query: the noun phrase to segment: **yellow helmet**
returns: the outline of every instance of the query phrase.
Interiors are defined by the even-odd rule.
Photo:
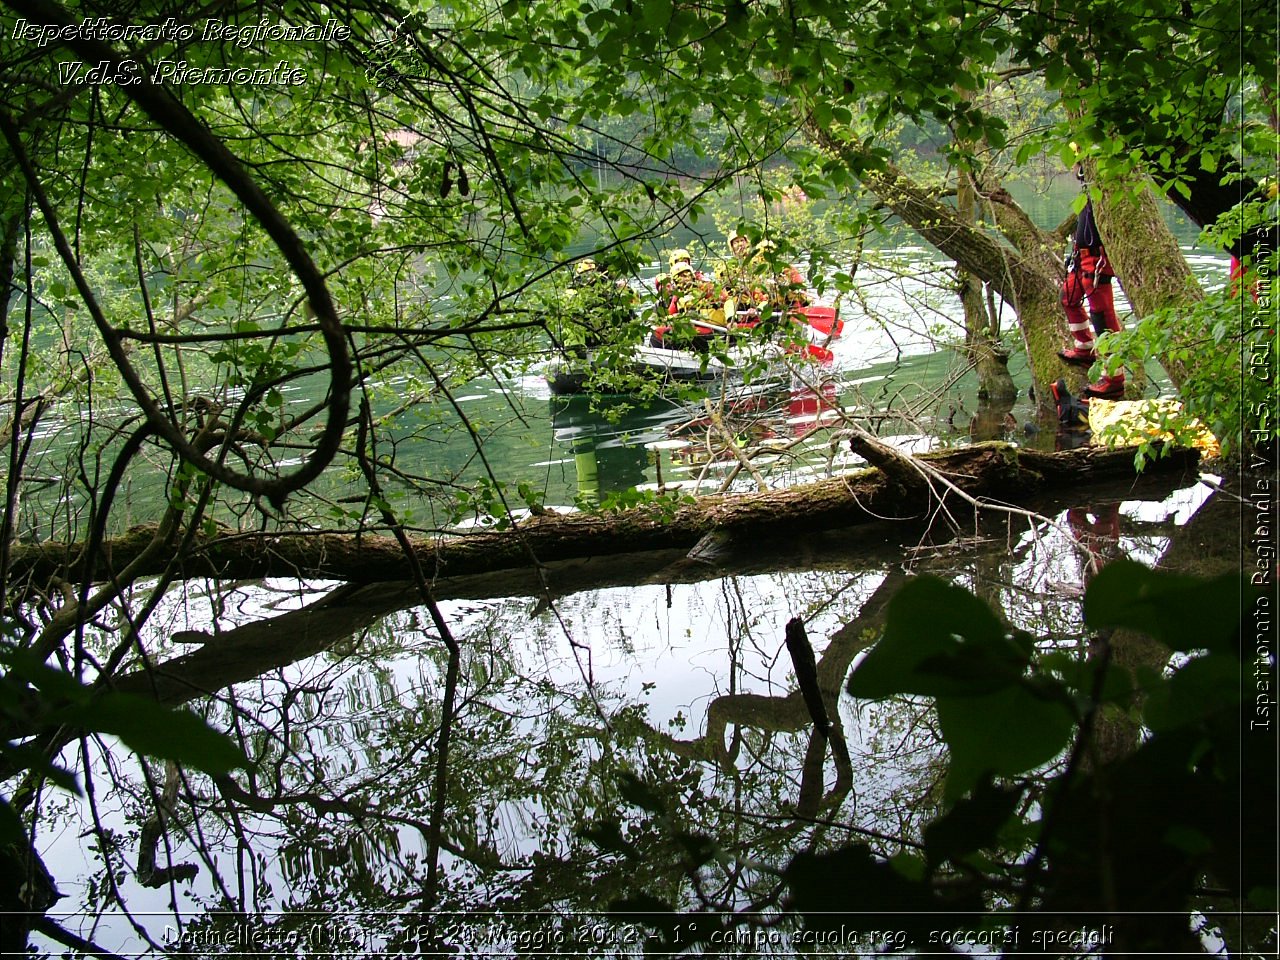
[[[673,262],[672,276],[674,276],[686,273],[693,274],[693,269],[690,263],[686,260],[684,261],[677,261]]]
[[[596,262],[590,258],[585,258],[576,264],[575,269],[575,273],[579,275],[596,270],[597,266]]]
[[[678,263],[683,262],[691,262],[691,257],[689,251],[683,248],[679,248],[670,252],[669,257],[669,261],[673,266]]]

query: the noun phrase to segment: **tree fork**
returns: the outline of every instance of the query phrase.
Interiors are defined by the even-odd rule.
[[[1064,376],[1077,392],[1084,382],[1080,371],[1062,362],[1057,352],[1067,341],[1066,320],[1060,305],[1061,266],[1051,246],[1055,236],[1038,228],[1005,190],[993,186],[981,195],[989,202],[999,229],[1018,249],[1011,250],[974,224],[961,219],[956,210],[941,203],[890,162],[860,173],[861,182],[929,244],[954,260],[958,267],[983,281],[1016,311],[1027,356],[1037,384],[1036,397],[1044,415],[1053,412],[1047,385]],[[823,148],[855,168],[863,167],[869,158],[859,145],[845,141],[810,121],[805,129]]]

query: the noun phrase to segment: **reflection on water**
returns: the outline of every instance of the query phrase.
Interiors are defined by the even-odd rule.
[[[1202,533],[1222,504],[1191,480],[1174,492],[1154,480],[1037,506],[1042,515],[994,514],[924,534],[888,524],[773,543],[732,544],[712,559],[658,554],[609,568],[609,587],[524,597],[506,580],[436,585],[461,654],[456,714],[442,716],[448,657],[429,616],[405,585],[366,587],[298,583],[189,585],[169,595],[144,640],[160,668],[138,664],[119,686],[193,704],[242,742],[255,770],[229,784],[137,760],[105,741],[83,744],[91,772],[84,797],[41,795],[50,830],[36,839],[63,895],[61,924],[117,953],[183,941],[201,954],[230,953],[258,937],[276,953],[356,955],[478,936],[501,956],[555,933],[557,952],[638,953],[644,941],[610,942],[626,925],[584,926],[637,892],[685,907],[777,913],[779,869],[796,853],[863,836],[885,858],[909,849],[938,808],[944,760],[931,707],[913,699],[855,702],[843,690],[851,665],[879,636],[888,599],[915,573],[933,572],[991,601],[1008,621],[1076,659],[1089,656],[1079,601],[1084,583],[1114,556],[1239,569],[1239,558],[1204,549]],[[1053,443],[1028,431],[1029,401],[1001,410],[977,409],[963,365],[896,321],[885,322],[891,303],[952,321],[909,280],[895,288],[874,283],[839,344],[831,376],[720,394],[706,402],[549,397],[538,381],[468,383],[458,396],[500,477],[539,482],[549,504],[610,504],[627,493],[783,485],[860,466],[844,442],[848,419],[903,447],[995,437]],[[480,473],[468,436],[446,440],[428,417],[396,440],[397,468],[468,480]],[[818,687],[849,753],[846,762],[813,729],[782,634],[790,618],[800,617],[814,646]],[[498,910],[497,927],[448,927],[449,912]],[[427,893],[438,800],[442,800],[439,888]],[[113,650],[113,634],[89,630],[90,649]],[[455,733],[445,758],[438,753],[444,720]],[[714,849],[694,849],[693,836],[714,838]]]
[[[119,753],[95,759],[96,809],[58,795],[62,830],[42,837],[46,860],[66,895],[61,922],[117,952],[138,949],[144,936],[119,911],[123,900],[152,939],[181,936],[207,954],[225,953],[239,923],[266,939],[303,942],[302,956],[322,953],[311,930],[319,918],[338,918],[343,956],[410,947],[429,932],[458,946],[482,924],[450,928],[444,917],[479,910],[502,930],[496,956],[536,936],[575,938],[636,891],[689,908],[777,913],[777,872],[799,849],[821,849],[861,835],[884,857],[906,850],[937,810],[945,757],[930,706],[910,698],[873,703],[852,700],[843,689],[850,668],[879,635],[888,599],[915,573],[934,572],[994,603],[1007,620],[1076,658],[1087,657],[1090,638],[1081,621],[1080,587],[1107,558],[1125,554],[1152,563],[1202,551],[1188,524],[1205,522],[1216,503],[1205,485],[1147,481],[1136,488],[1092,489],[1089,502],[1045,504],[1046,518],[998,516],[964,529],[909,535],[891,525],[787,543],[786,567],[760,570],[768,545],[754,544],[746,567],[733,554],[651,570],[638,564],[633,580],[613,587],[542,598],[486,593],[442,603],[463,655],[445,798],[440,886],[430,916],[422,914],[447,656],[428,615],[402,586],[355,588],[321,584],[219,585],[168,600],[151,639],[169,664],[153,676],[184,691],[219,690],[203,707],[217,724],[239,735],[256,765],[241,794],[189,773],[176,778],[157,864],[194,864],[196,876],[150,889],[139,882],[139,827],[153,814],[166,772]],[[802,619],[815,651],[817,684],[849,753],[844,762],[813,729],[782,635],[790,618]],[[642,468],[633,451],[591,433],[565,442],[589,445],[597,482]],[[207,629],[213,620],[219,635],[194,654],[166,639],[182,628]],[[670,421],[638,413],[630,430],[665,437]],[[688,837],[714,837],[716,850],[692,860]],[[95,815],[105,828],[96,846],[80,844]],[[104,857],[119,885],[115,893],[105,878]],[[567,412],[561,429],[578,430]]]
[[[816,473],[830,474],[835,466],[856,462],[839,445],[841,420],[836,383],[828,381],[813,386],[788,378],[785,382],[734,387],[702,402],[641,404],[629,398],[556,397],[550,401],[555,442],[572,452],[578,501],[596,506],[629,491],[702,491],[728,488],[743,471],[769,487],[790,486]]]
[[[572,456],[578,499],[585,504],[599,506],[603,494],[623,491],[640,486],[645,482],[648,463],[647,446],[664,438],[666,425],[680,420],[684,414],[681,406],[668,400],[640,406],[627,398],[594,398],[576,395],[551,398],[550,405],[552,426],[557,444],[568,448]]]

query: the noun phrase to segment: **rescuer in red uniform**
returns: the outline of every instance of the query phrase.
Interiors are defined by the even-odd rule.
[[[1118,331],[1122,328],[1114,307],[1112,281],[1115,276],[1108,260],[1094,217],[1091,201],[1087,201],[1077,220],[1072,252],[1067,265],[1067,275],[1062,287],[1061,299],[1074,345],[1058,354],[1068,363],[1089,367],[1097,360],[1096,337],[1106,331]],[[1123,372],[1103,375],[1098,382],[1091,384],[1082,391],[1082,396],[1115,399],[1123,395],[1125,379]],[[1087,300],[1089,307],[1088,316],[1081,305]]]

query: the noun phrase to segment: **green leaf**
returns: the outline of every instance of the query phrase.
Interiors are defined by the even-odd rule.
[[[51,762],[45,753],[34,743],[8,744],[0,739],[0,758],[13,769],[32,771],[65,791],[78,795],[82,792],[76,777],[69,771]]]
[[[82,700],[89,691],[71,675],[63,671],[53,669],[29,651],[25,650],[3,650],[0,660],[9,667],[9,677],[24,681],[39,689],[44,698],[51,700]]]
[[[1187,651],[1202,649],[1231,654],[1237,652],[1244,602],[1252,593],[1239,574],[1228,574],[1208,580],[1149,569],[1133,561],[1118,560],[1108,564],[1090,583],[1084,599],[1085,622],[1091,629],[1126,628],[1141,631],[1174,650]]]
[[[1042,655],[1039,659],[1039,669],[1044,676],[1060,679],[1060,684],[1079,698],[1092,700],[1096,695],[1098,703],[1125,704],[1131,702],[1134,690],[1132,681],[1128,671],[1094,660],[1082,660],[1070,653],[1059,650]],[[1098,687],[1098,669],[1105,669],[1101,687]]]
[[[645,782],[632,774],[624,772],[619,775],[619,792],[624,799],[638,807],[652,813],[661,814],[665,812],[665,805],[661,797]]]
[[[662,936],[664,943],[680,943],[686,946],[691,934],[693,939],[700,939],[696,923],[691,923],[685,915],[676,912],[675,908],[666,901],[647,893],[642,892],[612,901],[609,905],[610,912],[618,915],[620,921],[646,926],[658,931]],[[702,926],[713,929],[719,925],[710,920]],[[646,943],[646,953],[657,945]]]
[[[986,774],[1010,776],[1024,772],[1052,759],[1066,746],[1074,728],[1074,717],[1064,704],[1042,699],[1019,685],[982,697],[944,697],[937,700],[938,725],[950,753],[950,764],[945,789],[945,799],[956,801]]]
[[[914,934],[937,918],[936,913],[941,910],[953,911],[977,905],[942,900],[926,881],[910,879],[891,864],[874,856],[866,844],[855,843],[834,851],[817,853],[805,851],[794,857],[782,874],[789,891],[791,908],[802,917],[806,928],[817,930],[846,928],[852,930],[883,929],[885,912],[893,913],[899,928]],[[948,919],[955,927],[964,924],[967,918],[954,912]]]
[[[897,873],[906,879],[917,882],[925,880],[927,873],[927,864],[924,859],[913,853],[903,850],[891,857],[888,862]]]
[[[646,26],[656,29],[665,27],[672,17],[673,7],[672,0],[643,0],[641,12],[642,20]]]
[[[628,857],[633,857],[637,855],[636,847],[623,837],[619,822],[614,820],[600,822],[594,825],[581,828],[578,832],[580,836],[588,840],[602,851],[621,854]]]
[[[227,736],[212,729],[204,720],[188,710],[171,708],[143,697],[111,692],[65,708],[56,713],[63,722],[92,731],[113,735],[138,753],[173,761],[213,774],[226,773],[235,768],[248,769],[249,763],[244,754]]]
[[[1202,832],[1184,824],[1174,824],[1166,832],[1163,838],[1164,843],[1177,849],[1191,857],[1202,857],[1212,852],[1213,848],[1212,840]]]
[[[1172,678],[1151,690],[1144,705],[1144,721],[1154,731],[1159,732],[1198,722],[1220,712],[1223,708],[1236,706],[1240,700],[1240,661],[1234,657],[1219,655],[1211,655],[1195,659],[1175,672]]]
[[[855,697],[877,699],[903,693],[931,696],[971,696],[985,694],[1017,680],[1026,664],[1025,650],[1008,633],[987,605],[964,589],[930,576],[920,576],[903,587],[889,603],[884,636],[849,677],[848,692]]]
[[[25,829],[21,820],[5,798],[0,797],[0,849],[12,846],[20,846],[23,842]]]
[[[1004,826],[1013,817],[1023,790],[997,787],[987,778],[977,785],[971,798],[960,800],[943,816],[927,825],[924,832],[924,840],[930,865],[935,867],[947,860],[957,862],[967,855],[981,849],[994,847]]]
[[[695,869],[702,866],[715,857],[718,851],[717,845],[712,838],[704,835],[677,831],[674,836],[675,841],[684,849],[687,857],[686,869]]]

